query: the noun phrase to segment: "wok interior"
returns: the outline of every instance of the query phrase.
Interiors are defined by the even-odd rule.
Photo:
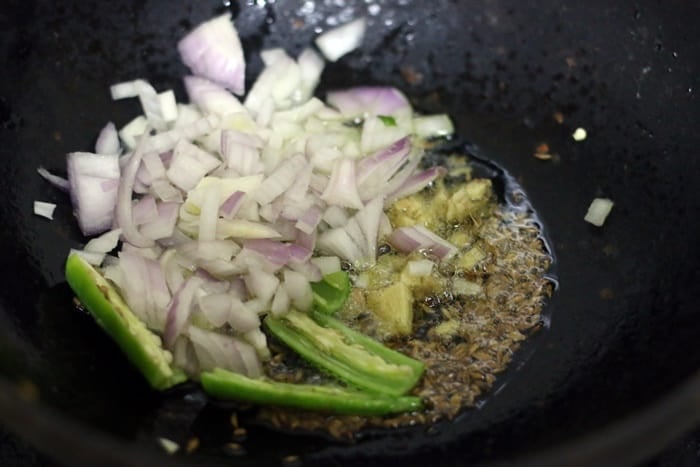
[[[362,49],[327,67],[320,90],[365,83],[393,85],[405,90],[419,110],[449,112],[461,136],[475,145],[479,154],[504,166],[523,184],[544,223],[557,259],[555,270],[561,284],[548,308],[552,327],[529,340],[501,380],[503,388],[483,400],[483,406],[435,427],[369,435],[356,445],[336,445],[315,437],[278,434],[250,426],[243,463],[274,461],[291,454],[301,454],[310,461],[410,456],[412,462],[459,457],[464,461],[516,455],[571,439],[636,411],[681,382],[699,366],[700,353],[693,351],[700,326],[696,315],[699,273],[692,259],[699,257],[697,209],[700,202],[692,187],[700,166],[696,156],[698,112],[696,59],[700,54],[700,36],[689,20],[699,18],[700,9],[691,2],[619,4],[565,1],[397,2],[312,2],[245,2],[231,6],[249,61],[249,83],[262,64],[254,52],[261,47],[282,46],[294,54],[311,41],[317,28],[374,10]],[[194,24],[228,8],[217,2],[7,2],[0,10],[0,42],[7,65],[0,79],[1,210],[4,271],[1,299],[2,370],[11,380],[28,379],[38,385],[40,402],[122,440],[135,440],[155,450],[155,436],[185,439],[195,434],[203,441],[195,456],[212,461],[226,459],[220,444],[230,440],[229,409],[203,405],[197,394],[184,388],[164,397],[153,393],[87,315],[75,311],[61,273],[67,250],[83,241],[71,216],[68,198],[36,176],[36,167],[63,168],[65,152],[89,149],[102,125],[111,119],[121,126],[137,113],[136,102],[110,102],[108,84],[144,76],[162,90],[173,86],[181,99],[185,98],[180,79],[187,71],[177,60],[175,42]],[[596,228],[582,221],[589,202],[596,196],[612,197],[616,205],[604,228]],[[54,221],[48,222],[31,214],[34,199],[59,203]],[[531,156],[534,146],[546,141],[557,158],[542,162]],[[579,144],[570,137],[575,128],[584,127],[590,136]],[[556,122],[555,111],[564,115],[563,123]]]

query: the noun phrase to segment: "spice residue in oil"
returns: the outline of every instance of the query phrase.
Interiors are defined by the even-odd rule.
[[[464,157],[453,156],[445,159],[449,170],[447,177],[419,193],[398,201],[387,212],[394,228],[420,224],[432,230],[459,248],[459,252],[449,260],[439,261],[428,253],[397,254],[385,245],[374,267],[354,275],[355,287],[338,317],[353,327],[426,364],[426,373],[412,393],[423,398],[427,407],[425,411],[382,417],[334,416],[277,408],[262,408],[258,415],[260,420],[276,428],[321,432],[336,438],[348,438],[364,428],[377,427],[390,428],[434,423],[440,420],[452,418],[464,409],[475,405],[477,398],[491,389],[499,373],[506,369],[514,353],[528,336],[541,328],[543,307],[554,285],[547,275],[552,259],[542,235],[541,225],[520,189],[503,172],[501,180],[475,177]],[[318,383],[328,378],[276,345],[274,356],[267,364],[267,373],[279,381]],[[374,308],[388,304],[382,303],[381,292],[402,283],[411,291],[410,333]],[[428,275],[414,277],[406,273],[408,262],[429,259],[435,266]],[[505,202],[510,196],[497,196],[497,187],[518,194],[514,204]],[[401,304],[394,304],[400,314]]]

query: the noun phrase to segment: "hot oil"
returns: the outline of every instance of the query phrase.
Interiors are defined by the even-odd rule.
[[[455,143],[427,149],[426,165],[447,164],[449,171],[443,186],[448,193],[453,193],[470,180],[489,179],[492,187],[492,195],[488,206],[463,223],[438,226],[438,233],[447,238],[467,238],[463,243],[453,243],[461,249],[453,261],[437,261],[431,277],[441,284],[440,290],[414,290],[412,335],[393,335],[367,308],[364,299],[373,287],[381,287],[401,276],[401,271],[408,260],[420,258],[415,253],[408,257],[389,251],[378,257],[378,267],[385,276],[362,282],[365,289],[354,289],[349,301],[338,316],[348,324],[398,350],[424,362],[427,368],[424,377],[412,393],[424,399],[427,409],[421,412],[400,414],[386,417],[329,416],[284,409],[262,408],[258,419],[275,428],[323,433],[334,438],[350,439],[369,428],[392,428],[434,424],[480,405],[493,393],[497,382],[501,387],[507,380],[500,377],[509,367],[522,365],[525,356],[517,352],[528,337],[550,325],[545,303],[558,284],[552,273],[554,257],[541,222],[519,183],[505,170],[488,160],[473,155],[472,148]],[[317,375],[317,371],[283,352],[269,366],[273,377],[285,381],[318,383],[327,377]],[[434,210],[440,191],[434,185],[418,195]],[[474,249],[482,250],[476,262],[459,260],[473,254]],[[427,252],[426,257],[437,260]]]

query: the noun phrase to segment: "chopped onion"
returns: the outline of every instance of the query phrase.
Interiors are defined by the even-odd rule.
[[[402,197],[416,193],[427,186],[439,177],[444,176],[448,171],[443,167],[433,167],[412,176],[403,183],[398,188],[387,195],[386,201],[390,203]]]
[[[175,294],[181,287],[185,281],[183,270],[178,263],[176,256],[176,249],[169,249],[161,256],[159,261],[165,277],[166,283],[171,294]]]
[[[311,308],[313,300],[313,294],[309,282],[304,275],[298,272],[287,269],[283,271],[284,282],[284,286],[292,304],[296,308],[303,311],[309,310]]]
[[[207,371],[219,368],[228,370],[254,378],[259,377],[262,373],[262,368],[254,348],[249,344],[235,337],[204,330],[191,325],[188,331],[189,337],[193,345],[201,371]]]
[[[244,247],[233,259],[230,263],[232,268],[235,268],[235,274],[245,274],[250,268],[259,268],[264,270],[267,272],[275,272],[279,269],[279,265],[274,264],[270,262],[262,255],[250,249]],[[239,277],[242,284],[242,277]],[[243,287],[243,291],[248,290]]]
[[[310,234],[315,231],[317,227],[321,220],[322,212],[317,206],[313,206],[308,209],[302,215],[295,224],[296,228],[307,234]]]
[[[118,163],[118,156],[113,154],[111,155],[99,155],[91,153],[80,152],[68,153],[68,169],[69,176],[72,172],[75,174],[85,175],[105,179],[118,179],[120,175],[120,171]]]
[[[145,171],[147,171],[150,178],[149,185],[156,179],[165,178],[166,174],[166,169],[162,159],[159,154],[153,153],[149,153],[144,155],[142,161],[142,165]]]
[[[243,243],[244,247],[256,252],[261,255],[272,264],[278,267],[285,265],[290,259],[290,245],[288,244],[266,239],[254,239],[252,240],[248,240]]]
[[[113,100],[121,99],[125,98],[138,97],[148,125],[158,130],[162,130],[166,128],[166,122],[173,120],[172,115],[165,116],[166,112],[173,113],[172,107],[176,105],[174,102],[174,95],[170,91],[170,96],[166,93],[159,95],[151,84],[144,80],[139,79],[131,81],[119,83],[114,85],[110,88]],[[129,142],[128,145],[133,148],[133,142]],[[142,133],[132,135],[137,136]],[[105,152],[109,154],[113,152]]]
[[[151,297],[151,321],[147,323],[151,328],[161,333],[164,329],[167,317],[166,312],[169,303],[171,299],[171,294],[169,290],[165,279],[165,275],[158,260],[146,258],[147,284]]]
[[[132,193],[137,171],[141,161],[142,153],[139,147],[133,154],[124,170],[119,185],[116,212],[116,218],[125,240],[135,246],[142,247],[148,247],[154,244],[152,240],[140,233],[134,222],[132,207]]]
[[[482,287],[478,283],[472,282],[462,278],[455,277],[452,282],[452,290],[454,294],[461,295],[472,296],[479,295],[482,291]]]
[[[51,173],[43,167],[40,166],[37,170],[40,176],[51,183],[51,184],[64,191],[68,191],[70,188],[70,184],[68,180],[62,177],[55,175]]]
[[[274,54],[275,60],[265,67],[251,88],[244,102],[245,107],[254,115],[259,115],[269,111],[270,104],[273,109],[288,108],[293,102],[292,96],[301,84],[301,72],[296,62],[283,51]]]
[[[357,48],[362,42],[366,27],[366,20],[363,18],[358,18],[348,23],[325,32],[316,38],[316,44],[323,54],[329,61],[334,62],[344,55]]]
[[[158,94],[152,85],[144,80],[140,79],[132,81],[119,83],[111,86],[111,90],[112,98],[116,100],[125,98],[138,97],[148,125],[158,130],[162,130],[166,128],[168,122],[175,120],[177,116],[177,109],[174,94],[171,90]],[[134,132],[132,136],[136,137],[144,132],[138,133]],[[138,124],[133,129],[138,130]],[[117,143],[117,150],[114,152],[118,152],[118,140]],[[134,147],[134,144],[129,144],[130,147]],[[140,129],[145,130],[145,126]],[[103,152],[109,154],[113,152]]]
[[[324,173],[330,173],[335,160],[340,158],[344,155],[340,148],[347,138],[341,134],[324,134],[318,135],[313,135],[307,138],[305,152],[311,163],[314,168]],[[316,188],[317,191],[322,191],[325,186]]]
[[[148,222],[152,222],[158,215],[158,209],[155,200],[152,196],[144,196],[134,204],[132,210],[133,220],[136,225],[140,225]]]
[[[103,262],[105,255],[102,253],[91,252],[82,250],[72,249],[71,248],[70,253],[78,255],[91,265],[98,266]]]
[[[73,206],[80,228],[84,235],[92,235],[101,233],[110,228],[113,222],[115,207],[117,203],[117,189],[114,185],[104,186],[103,182],[116,180],[120,178],[118,155],[100,155],[76,152],[68,154],[67,159],[71,198]]]
[[[113,100],[118,100],[122,99],[138,97],[141,91],[142,87],[147,86],[151,86],[143,80],[134,80],[132,81],[121,82],[110,86],[110,93]]]
[[[299,230],[296,230],[296,235],[294,240],[295,244],[308,250],[313,252],[316,246],[317,232],[311,234],[307,234]]]
[[[176,120],[172,124],[172,128],[177,129],[187,127],[193,124],[202,118],[202,115],[194,104],[186,104],[178,103],[178,116]]]
[[[363,255],[361,249],[353,240],[346,231],[341,228],[336,228],[323,232],[318,238],[317,245],[320,250],[327,253],[336,255],[353,263],[362,259]]]
[[[259,298],[253,298],[248,300],[244,303],[247,309],[253,312],[257,315],[263,314],[269,310],[269,306],[270,302],[269,300],[263,300]]]
[[[102,266],[105,268],[113,267],[118,266],[119,260],[117,256],[106,254],[104,258]]]
[[[231,310],[231,303],[232,297],[225,293],[213,293],[211,294],[198,296],[197,301],[199,309],[210,324],[216,327],[220,327],[226,324]]]
[[[183,199],[181,191],[176,188],[166,180],[154,180],[151,186],[151,190],[154,195],[161,200],[167,202],[172,202],[181,203]]]
[[[200,372],[198,359],[192,343],[187,337],[181,336],[176,341],[172,350],[173,360],[173,364],[182,369],[190,376],[197,376]]]
[[[163,116],[163,111],[161,107],[161,98],[153,87],[148,83],[143,80],[139,90],[139,99],[142,109],[150,127],[151,127],[157,130],[162,130],[166,128],[166,122]]]
[[[584,218],[585,221],[599,227],[603,225],[607,217],[613,208],[614,204],[612,200],[605,198],[595,198],[591,203]]]
[[[48,219],[53,219],[53,214],[57,204],[39,201],[34,201],[34,214],[44,217]]]
[[[335,160],[330,179],[321,197],[325,201],[330,204],[356,209],[360,209],[363,205],[358,192],[355,177],[355,164],[354,160],[346,158]]]
[[[413,124],[414,134],[419,137],[426,138],[444,137],[452,135],[454,132],[454,127],[452,122],[448,115],[444,114],[439,114],[435,115],[419,116],[413,118]]]
[[[136,148],[137,142],[137,138],[141,137],[146,131],[148,127],[148,121],[143,115],[138,116],[128,123],[118,132],[121,139],[129,150]]]
[[[264,166],[261,161],[260,154],[260,148],[265,144],[259,137],[234,130],[226,130],[221,132],[221,154],[228,167],[235,170],[240,175],[252,175],[264,172]]]
[[[193,140],[207,134],[216,128],[220,122],[219,116],[211,114],[184,126],[177,126],[173,129],[168,131],[162,132],[148,138],[146,144],[143,148],[143,152],[154,152],[161,153],[171,150],[182,140]]]
[[[359,211],[355,216],[355,218],[362,232],[365,243],[365,247],[366,259],[370,261],[370,264],[374,264],[374,259],[376,258],[377,242],[379,234],[379,228],[383,211],[383,200],[380,196],[366,203],[364,208]]]
[[[180,447],[178,444],[171,440],[163,437],[158,437],[160,438],[157,438],[159,443],[164,450],[165,450],[167,454],[174,454],[178,451]]]
[[[289,261],[288,267],[293,270],[302,274],[307,281],[312,282],[317,282],[323,279],[323,275],[319,267],[307,260],[305,261]],[[310,257],[311,252],[309,252]]]
[[[222,239],[228,238],[247,239],[270,239],[279,238],[280,234],[272,227],[262,223],[249,221],[242,219],[236,219],[230,220],[220,219],[217,224],[217,238]]]
[[[371,254],[367,249],[366,240],[357,220],[355,216],[348,221],[348,222],[343,228],[348,234],[353,241],[355,245],[357,245],[360,252],[360,256],[352,261],[356,263],[359,260],[364,259],[368,259]],[[368,263],[370,264],[374,261],[373,260]]]
[[[340,259],[336,256],[316,256],[318,257],[311,258],[310,261],[317,266],[323,275],[327,275],[341,270],[341,266]]]
[[[288,293],[284,287],[278,287],[275,292],[272,302],[270,306],[270,312],[275,316],[281,316],[289,311],[290,305],[290,301]]]
[[[305,48],[296,60],[301,74],[303,93],[300,97],[301,102],[312,96],[315,89],[320,80],[321,75],[325,65],[323,58],[318,55],[312,48]]]
[[[158,94],[159,104],[162,119],[166,122],[173,122],[177,120],[178,116],[178,108],[174,92],[172,90],[168,90]]]
[[[283,206],[280,199],[273,202],[260,207],[259,212],[260,217],[267,221],[271,223],[275,223],[278,219],[281,213]]]
[[[336,91],[328,92],[326,101],[331,105],[336,108],[346,117],[362,117],[370,115],[380,115],[387,116],[402,112],[410,111],[410,105],[406,97],[397,89],[390,87],[377,87],[365,86]]]
[[[259,174],[231,179],[212,176],[208,176],[203,178],[194,189],[188,192],[187,199],[185,203],[185,207],[187,211],[197,213],[201,204],[206,187],[213,185],[217,185],[220,193],[221,199],[226,199],[237,191],[248,193],[258,188],[263,180],[263,175]],[[240,208],[244,210],[246,202]]]
[[[213,241],[191,241],[181,244],[177,247],[177,251],[183,256],[196,261],[203,260],[205,261],[218,259],[229,260],[242,249],[235,242],[228,240],[215,240]]]
[[[235,264],[232,260],[214,259],[212,260],[202,260],[198,261],[198,270],[204,271],[211,276],[211,277],[221,281],[230,281],[242,273],[240,266]]]
[[[284,49],[278,48],[273,49],[268,49],[260,51],[260,56],[265,66],[271,66],[276,62],[286,59],[287,55]]]
[[[288,244],[289,255],[289,259],[290,263],[300,263],[307,262],[311,259],[313,251],[312,247],[306,245],[302,245],[300,241],[300,243],[292,243]]]
[[[159,239],[158,244],[165,248],[171,248],[176,247],[181,244],[191,240],[192,239],[176,226],[173,230],[172,235],[165,238]]]
[[[209,80],[198,76],[185,76],[184,81],[186,90],[191,102],[204,112],[216,114],[222,117],[234,113],[245,112],[245,109],[236,97],[224,88]]]
[[[200,209],[198,239],[202,241],[212,241],[216,239],[216,234],[219,206],[220,199],[218,187],[215,184],[205,188],[203,200]]]
[[[434,264],[431,260],[423,259],[421,260],[413,260],[408,262],[406,266],[407,272],[411,275],[417,277],[426,277],[431,275],[433,270]]]
[[[149,259],[158,259],[163,251],[157,245],[150,247],[143,248],[134,246],[128,243],[123,243],[121,251],[132,253],[143,257]]]
[[[187,279],[173,296],[168,306],[167,315],[164,332],[164,340],[167,347],[172,348],[176,338],[182,333],[187,326],[189,317],[191,312],[192,303],[195,297],[197,291],[204,283],[203,279],[195,275]]]
[[[166,173],[171,183],[181,189],[186,191],[194,188],[206,174],[220,165],[220,161],[212,155],[183,139],[174,147],[171,164]]]
[[[229,293],[230,286],[230,282],[226,280],[220,280],[206,271],[199,269],[195,272],[205,279],[205,282],[198,293],[198,297],[204,296],[208,294],[225,294]],[[234,294],[229,294],[231,298],[239,298]]]
[[[113,122],[109,122],[101,131],[97,139],[95,146],[95,154],[118,154],[120,151],[119,135]]]
[[[219,214],[225,219],[229,220],[233,218],[238,212],[240,210],[244,200],[245,194],[243,191],[236,191],[228,197],[221,205],[219,209]]]
[[[150,327],[162,324],[161,320],[156,320],[153,314],[153,291],[149,279],[149,269],[146,262],[150,260],[132,251],[123,248],[119,253],[119,267],[122,272],[120,277],[122,281],[119,285],[121,291],[124,299],[132,311]]]
[[[256,268],[250,268],[244,279],[246,286],[252,295],[257,298],[266,303],[271,300],[279,283],[279,279],[272,274]]]
[[[107,253],[113,250],[117,247],[121,233],[121,229],[115,229],[105,233],[98,237],[92,239],[85,245],[84,250],[88,252],[101,253]]]
[[[297,174],[306,166],[306,158],[302,155],[297,155],[286,160],[268,177],[261,184],[251,195],[261,205],[265,205],[271,202],[280,195],[293,184]]]
[[[269,126],[273,114],[275,110],[275,104],[272,98],[265,98],[259,105],[256,115],[256,123],[260,126],[265,127]]]
[[[386,197],[400,189],[407,180],[414,175],[421,160],[422,151],[415,151],[410,154],[408,160],[398,172],[396,172],[384,187],[383,192]]]
[[[137,193],[143,194],[148,192],[149,188],[153,181],[153,178],[150,173],[146,167],[142,162],[137,171],[134,190]]]
[[[271,355],[269,350],[267,346],[267,338],[265,334],[259,328],[251,330],[243,335],[244,339],[254,348],[259,358],[264,360],[268,359]]]
[[[157,204],[157,216],[149,222],[145,222],[140,229],[143,236],[152,240],[160,240],[172,237],[175,233],[175,228],[178,216],[179,204],[172,202],[161,202]]]
[[[334,205],[330,205],[322,215],[322,219],[331,227],[335,228],[344,226],[347,222],[349,218],[344,208]]]
[[[227,322],[235,331],[244,333],[249,332],[260,327],[260,319],[258,313],[246,304],[245,304],[238,299],[229,296],[230,304],[230,312],[227,318]]]
[[[416,225],[409,227],[402,227],[397,229],[389,236],[388,240],[391,245],[398,250],[403,252],[408,253],[418,250],[427,250],[434,254],[441,259],[446,259],[454,255],[458,248],[421,225]]]
[[[361,160],[358,164],[357,182],[364,188],[385,184],[407,159],[411,150],[411,146],[409,138],[401,138],[386,146],[375,153]]]
[[[139,174],[139,170],[137,170],[137,174],[133,187],[133,192],[137,194],[144,194],[148,193],[149,189],[147,184],[138,179]]]
[[[318,98],[312,97],[304,103],[287,110],[279,111],[274,113],[271,124],[273,128],[277,127],[285,121],[299,123],[304,121],[316,114],[325,107],[324,103]]]
[[[307,165],[299,171],[295,180],[292,185],[288,188],[284,194],[284,201],[287,207],[295,206],[305,210],[313,203],[314,199],[307,196],[313,167],[312,169],[311,165]],[[299,217],[298,216],[293,218],[295,219]]]
[[[368,153],[385,147],[389,145],[393,142],[407,136],[410,131],[400,126],[396,126],[388,127],[379,117],[371,115],[366,117],[363,123],[360,147],[363,153]]]
[[[306,236],[294,226],[294,221],[282,218],[276,221],[272,226],[279,234],[278,241],[295,242],[295,244],[300,233]]]
[[[195,73],[219,84],[239,95],[245,94],[245,62],[238,34],[231,19],[230,14],[226,13],[201,24],[180,40],[177,46],[184,64]]]

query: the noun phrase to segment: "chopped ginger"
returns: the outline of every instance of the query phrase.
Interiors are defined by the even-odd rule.
[[[412,332],[413,312],[413,296],[408,286],[401,282],[397,282],[387,287],[367,293],[367,305],[374,314],[384,326],[388,334],[393,335],[408,335]]]

